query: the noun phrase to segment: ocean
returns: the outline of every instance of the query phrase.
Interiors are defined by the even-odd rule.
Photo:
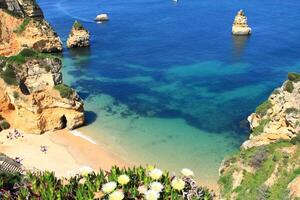
[[[150,164],[176,172],[185,167],[192,169],[201,183],[214,184],[218,178],[218,168],[223,158],[236,152],[249,134],[249,128],[246,119],[269,94],[285,80],[288,72],[292,71],[299,72],[300,62],[300,3],[296,0],[279,1],[273,0],[230,1],[220,0],[181,0],[176,3],[171,0],[137,0],[67,1],[38,0],[46,18],[58,33],[65,44],[74,20],[78,20],[91,32],[91,48],[64,50],[63,57],[64,66],[63,71],[64,81],[76,89],[85,102],[87,125],[79,130],[97,143],[105,146],[128,162],[145,165]],[[253,32],[250,37],[235,37],[230,34],[234,17],[239,9],[244,9]],[[110,21],[103,23],[94,23],[94,18],[101,13],[108,13]]]

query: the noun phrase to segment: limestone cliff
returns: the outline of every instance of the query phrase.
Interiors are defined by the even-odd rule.
[[[62,50],[62,44],[60,39],[52,28],[49,24],[44,18],[41,10],[34,0],[0,0],[0,55],[10,56],[16,54],[20,51],[25,48],[30,48],[40,52],[53,52]]]
[[[279,88],[275,90],[265,102],[258,106],[255,113],[251,114],[248,118],[250,123],[251,133],[249,139],[243,143],[239,152],[229,158],[224,160],[220,169],[220,178],[219,182],[221,191],[221,199],[288,199],[295,199],[300,198],[300,121],[300,75],[293,73],[289,73],[287,81]]]
[[[2,57],[0,63],[0,100],[1,104],[0,109],[1,114],[7,119],[12,126],[25,132],[39,134],[51,130],[66,128],[72,129],[82,125],[84,121],[83,102],[75,91],[62,83],[62,75],[60,71],[62,65],[60,59],[46,54],[38,53],[28,49],[24,49],[17,55],[9,57]]]

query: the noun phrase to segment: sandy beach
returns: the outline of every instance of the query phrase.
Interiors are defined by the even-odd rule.
[[[101,169],[106,170],[110,169],[111,166],[116,165],[122,167],[130,166],[131,165],[112,153],[107,151],[99,145],[90,142],[80,137],[73,135],[69,130],[61,130],[53,132],[48,132],[42,135],[22,134],[22,137],[14,138],[13,139],[7,138],[8,134],[14,130],[7,130],[0,133],[0,152],[1,152],[13,158],[18,157],[22,159],[22,163],[26,169],[32,169],[54,171],[56,175],[60,177],[62,176],[67,177],[76,173],[82,168],[89,167],[95,170]],[[41,152],[41,146],[45,146],[47,148],[47,152]]]

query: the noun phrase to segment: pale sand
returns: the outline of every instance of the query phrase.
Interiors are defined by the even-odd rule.
[[[98,145],[94,144],[79,137],[72,135],[68,130],[59,130],[61,131],[50,132],[42,135],[22,134],[25,137],[11,140],[6,138],[8,131],[2,131],[0,134],[0,152],[1,152],[13,158],[18,157],[22,159],[22,164],[28,169],[33,169],[54,171],[56,175],[60,177],[63,176],[67,177],[77,172],[81,168],[85,166],[91,167],[95,170],[101,169],[108,170],[114,165],[122,167],[126,167],[131,165],[117,156],[107,151]],[[47,147],[47,153],[40,152],[40,146],[42,145]]]
[[[74,135],[69,130],[60,130],[46,133],[41,135],[23,134],[23,136],[25,137],[11,140],[6,138],[8,134],[8,130],[0,132],[0,151],[12,158],[20,157],[25,168],[32,170],[32,169],[52,171],[59,177],[68,177],[79,172],[79,169],[83,167],[90,167],[96,171],[99,169],[108,170],[115,165],[121,167],[129,167],[135,165],[127,161],[126,161],[115,154],[107,150],[104,144],[94,144],[89,141]],[[205,185],[216,192],[218,191],[218,187],[216,183],[199,181],[199,185]],[[40,146],[47,146],[47,153],[40,152]]]

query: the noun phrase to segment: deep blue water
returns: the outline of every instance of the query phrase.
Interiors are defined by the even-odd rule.
[[[245,120],[258,104],[268,97],[268,95],[286,79],[287,71],[299,71],[300,62],[300,5],[298,0],[281,1],[277,0],[226,1],[222,0],[182,0],[177,4],[169,0],[146,0],[82,1],[78,0],[53,2],[49,0],[38,0],[46,16],[65,43],[74,20],[80,20],[91,33],[92,45],[89,49],[64,50],[64,80],[76,88],[85,101],[89,126],[85,128],[93,131],[92,136],[118,152],[125,158],[136,163],[158,163],[162,168],[191,167],[203,179],[216,180],[218,166],[223,157],[234,152],[248,135],[248,126]],[[237,11],[242,7],[245,11],[254,34],[249,37],[232,37],[231,32],[232,21]],[[111,21],[99,25],[93,21],[96,15],[103,12],[108,13]]]

